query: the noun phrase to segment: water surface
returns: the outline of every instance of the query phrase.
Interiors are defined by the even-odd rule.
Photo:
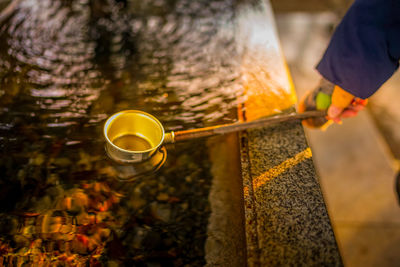
[[[122,182],[117,179],[118,174],[104,152],[103,123],[110,114],[126,109],[138,109],[155,115],[162,123],[167,131],[200,127],[236,121],[237,108],[242,102],[246,83],[251,85],[261,73],[265,79],[272,76],[260,71],[276,52],[264,54],[251,53],[243,43],[253,42],[255,48],[263,44],[269,45],[267,38],[244,38],[243,25],[251,25],[253,17],[263,20],[258,12],[262,6],[226,0],[216,1],[165,0],[157,1],[22,0],[14,14],[0,25],[0,197],[0,254],[4,263],[95,265],[158,266],[201,266],[206,264],[204,246],[207,236],[207,224],[210,212],[208,196],[212,179],[206,139],[179,144],[169,149],[166,165],[157,173],[130,183]],[[277,77],[267,93],[276,95],[281,103],[288,93]],[[268,110],[275,111],[280,109],[272,105]],[[251,9],[258,16],[249,16]]]

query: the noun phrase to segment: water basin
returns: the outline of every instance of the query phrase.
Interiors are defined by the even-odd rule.
[[[155,266],[202,266],[207,263],[206,248],[211,208],[210,192],[213,182],[213,168],[221,173],[210,150],[210,141],[205,139],[179,144],[169,151],[165,166],[156,173],[131,182],[115,179],[118,174],[105,153],[102,132],[104,121],[109,115],[124,109],[138,109],[154,114],[168,130],[188,129],[235,121],[242,88],[238,82],[240,76],[239,63],[240,59],[232,29],[237,3],[230,1],[108,1],[66,1],[50,0],[36,1],[22,0],[16,11],[0,25],[0,174],[0,255],[5,264],[45,264]],[[125,149],[132,149],[126,140],[140,137],[130,135],[114,138],[113,143]],[[237,221],[232,224],[242,225],[239,202]],[[140,150],[148,149],[148,141],[142,139]],[[213,151],[225,142],[220,140],[218,144],[212,143]],[[237,167],[239,163],[237,159],[232,165]],[[235,237],[244,234],[236,231]]]

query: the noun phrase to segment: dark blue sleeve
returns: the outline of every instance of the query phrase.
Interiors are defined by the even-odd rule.
[[[356,96],[362,98],[367,98],[373,94],[393,73],[399,67],[400,51],[400,0],[356,0],[334,32],[330,43],[323,57],[317,66],[317,69],[324,78],[337,85]]]

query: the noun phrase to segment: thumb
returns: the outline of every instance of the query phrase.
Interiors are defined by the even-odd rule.
[[[351,103],[354,98],[354,96],[340,87],[336,85],[335,86],[332,95],[332,103],[329,108],[327,114],[328,115],[328,119],[330,119],[337,123],[341,124],[341,120],[340,117],[345,108],[347,108]]]
[[[342,124],[341,117],[341,115],[344,109],[333,104],[329,107],[327,114],[327,119],[331,120],[338,124]]]
[[[327,114],[330,119],[332,119],[340,116],[340,115],[343,111],[344,109],[333,104],[331,104],[328,110]]]

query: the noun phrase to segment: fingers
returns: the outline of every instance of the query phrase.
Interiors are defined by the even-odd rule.
[[[368,101],[368,99],[366,99],[356,98],[358,97],[354,98],[353,102],[351,103],[357,105],[361,105],[365,107],[367,105]]]
[[[344,111],[343,111],[340,117],[343,118],[347,118],[356,116],[358,113],[358,111],[352,109],[348,109]]]
[[[362,110],[366,105],[368,101],[356,97],[337,85],[329,83],[328,87],[323,87],[322,82],[320,87],[304,95],[298,106],[298,111],[301,113],[308,109],[325,110],[327,111],[327,116],[319,121],[315,119],[304,120],[303,123],[307,126],[314,128],[321,128],[333,122],[340,124],[342,123],[342,119],[356,116],[358,112]]]
[[[350,109],[358,112],[364,109],[366,107],[362,105],[355,105],[357,106],[352,106],[347,109]]]
[[[342,123],[341,119],[346,118],[353,117],[357,115],[359,111],[363,110],[368,102],[368,100],[358,99],[360,98],[355,98],[351,103],[350,105],[345,108],[343,108],[339,107],[334,104],[331,105],[328,110],[327,114],[327,118],[334,121],[336,123],[340,124]]]
[[[354,99],[351,104],[351,108],[352,107],[356,110],[360,111],[367,105],[368,101],[368,99],[366,99],[354,98]]]

